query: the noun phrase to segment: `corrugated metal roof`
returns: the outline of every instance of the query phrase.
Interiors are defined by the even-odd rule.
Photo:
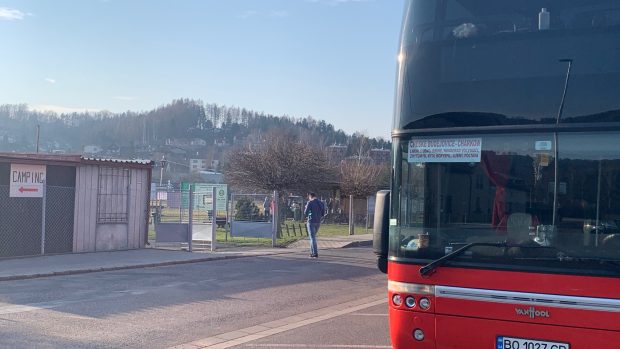
[[[89,164],[104,164],[120,166],[126,165],[129,166],[148,167],[153,166],[154,162],[150,160],[138,159],[125,159],[103,158],[85,157],[81,155],[67,154],[26,153],[18,153],[0,152],[0,162],[22,163],[35,164],[63,164],[75,166],[86,163]]]
[[[5,152],[0,154],[0,160],[19,161],[24,161],[33,162],[37,161],[46,162],[64,162],[77,163],[81,162],[81,155],[54,154],[34,153],[11,153]]]
[[[82,156],[82,160],[89,162],[101,162],[106,163],[123,164],[144,165],[146,166],[153,165],[153,161],[151,160],[137,159],[123,159],[105,158],[83,157]]]

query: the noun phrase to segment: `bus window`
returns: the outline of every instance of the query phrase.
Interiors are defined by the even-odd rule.
[[[604,133],[560,134],[559,141],[559,181],[560,185],[558,215],[558,244],[562,244],[566,248],[581,249],[581,255],[592,257],[619,258],[620,254],[620,154],[618,148],[618,141],[620,133]]]

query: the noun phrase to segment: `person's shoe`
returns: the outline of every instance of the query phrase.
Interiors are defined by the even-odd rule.
[[[309,258],[315,258],[317,257],[313,254],[311,254],[310,253]]]
[[[315,255],[311,255],[311,258],[318,258],[318,254],[313,254]]]

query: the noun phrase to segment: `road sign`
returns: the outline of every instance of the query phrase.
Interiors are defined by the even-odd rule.
[[[33,198],[43,198],[43,188],[46,178],[46,165],[35,165],[11,164],[10,183],[10,197]]]

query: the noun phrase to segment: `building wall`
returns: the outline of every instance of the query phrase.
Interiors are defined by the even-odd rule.
[[[73,252],[86,252],[142,248],[146,244],[148,205],[148,192],[149,188],[148,177],[149,169],[135,168],[129,168],[130,181],[127,198],[127,221],[120,223],[98,223],[99,185],[100,169],[106,165],[82,165],[77,167],[76,176],[76,186]],[[105,186],[101,186],[104,191]]]

